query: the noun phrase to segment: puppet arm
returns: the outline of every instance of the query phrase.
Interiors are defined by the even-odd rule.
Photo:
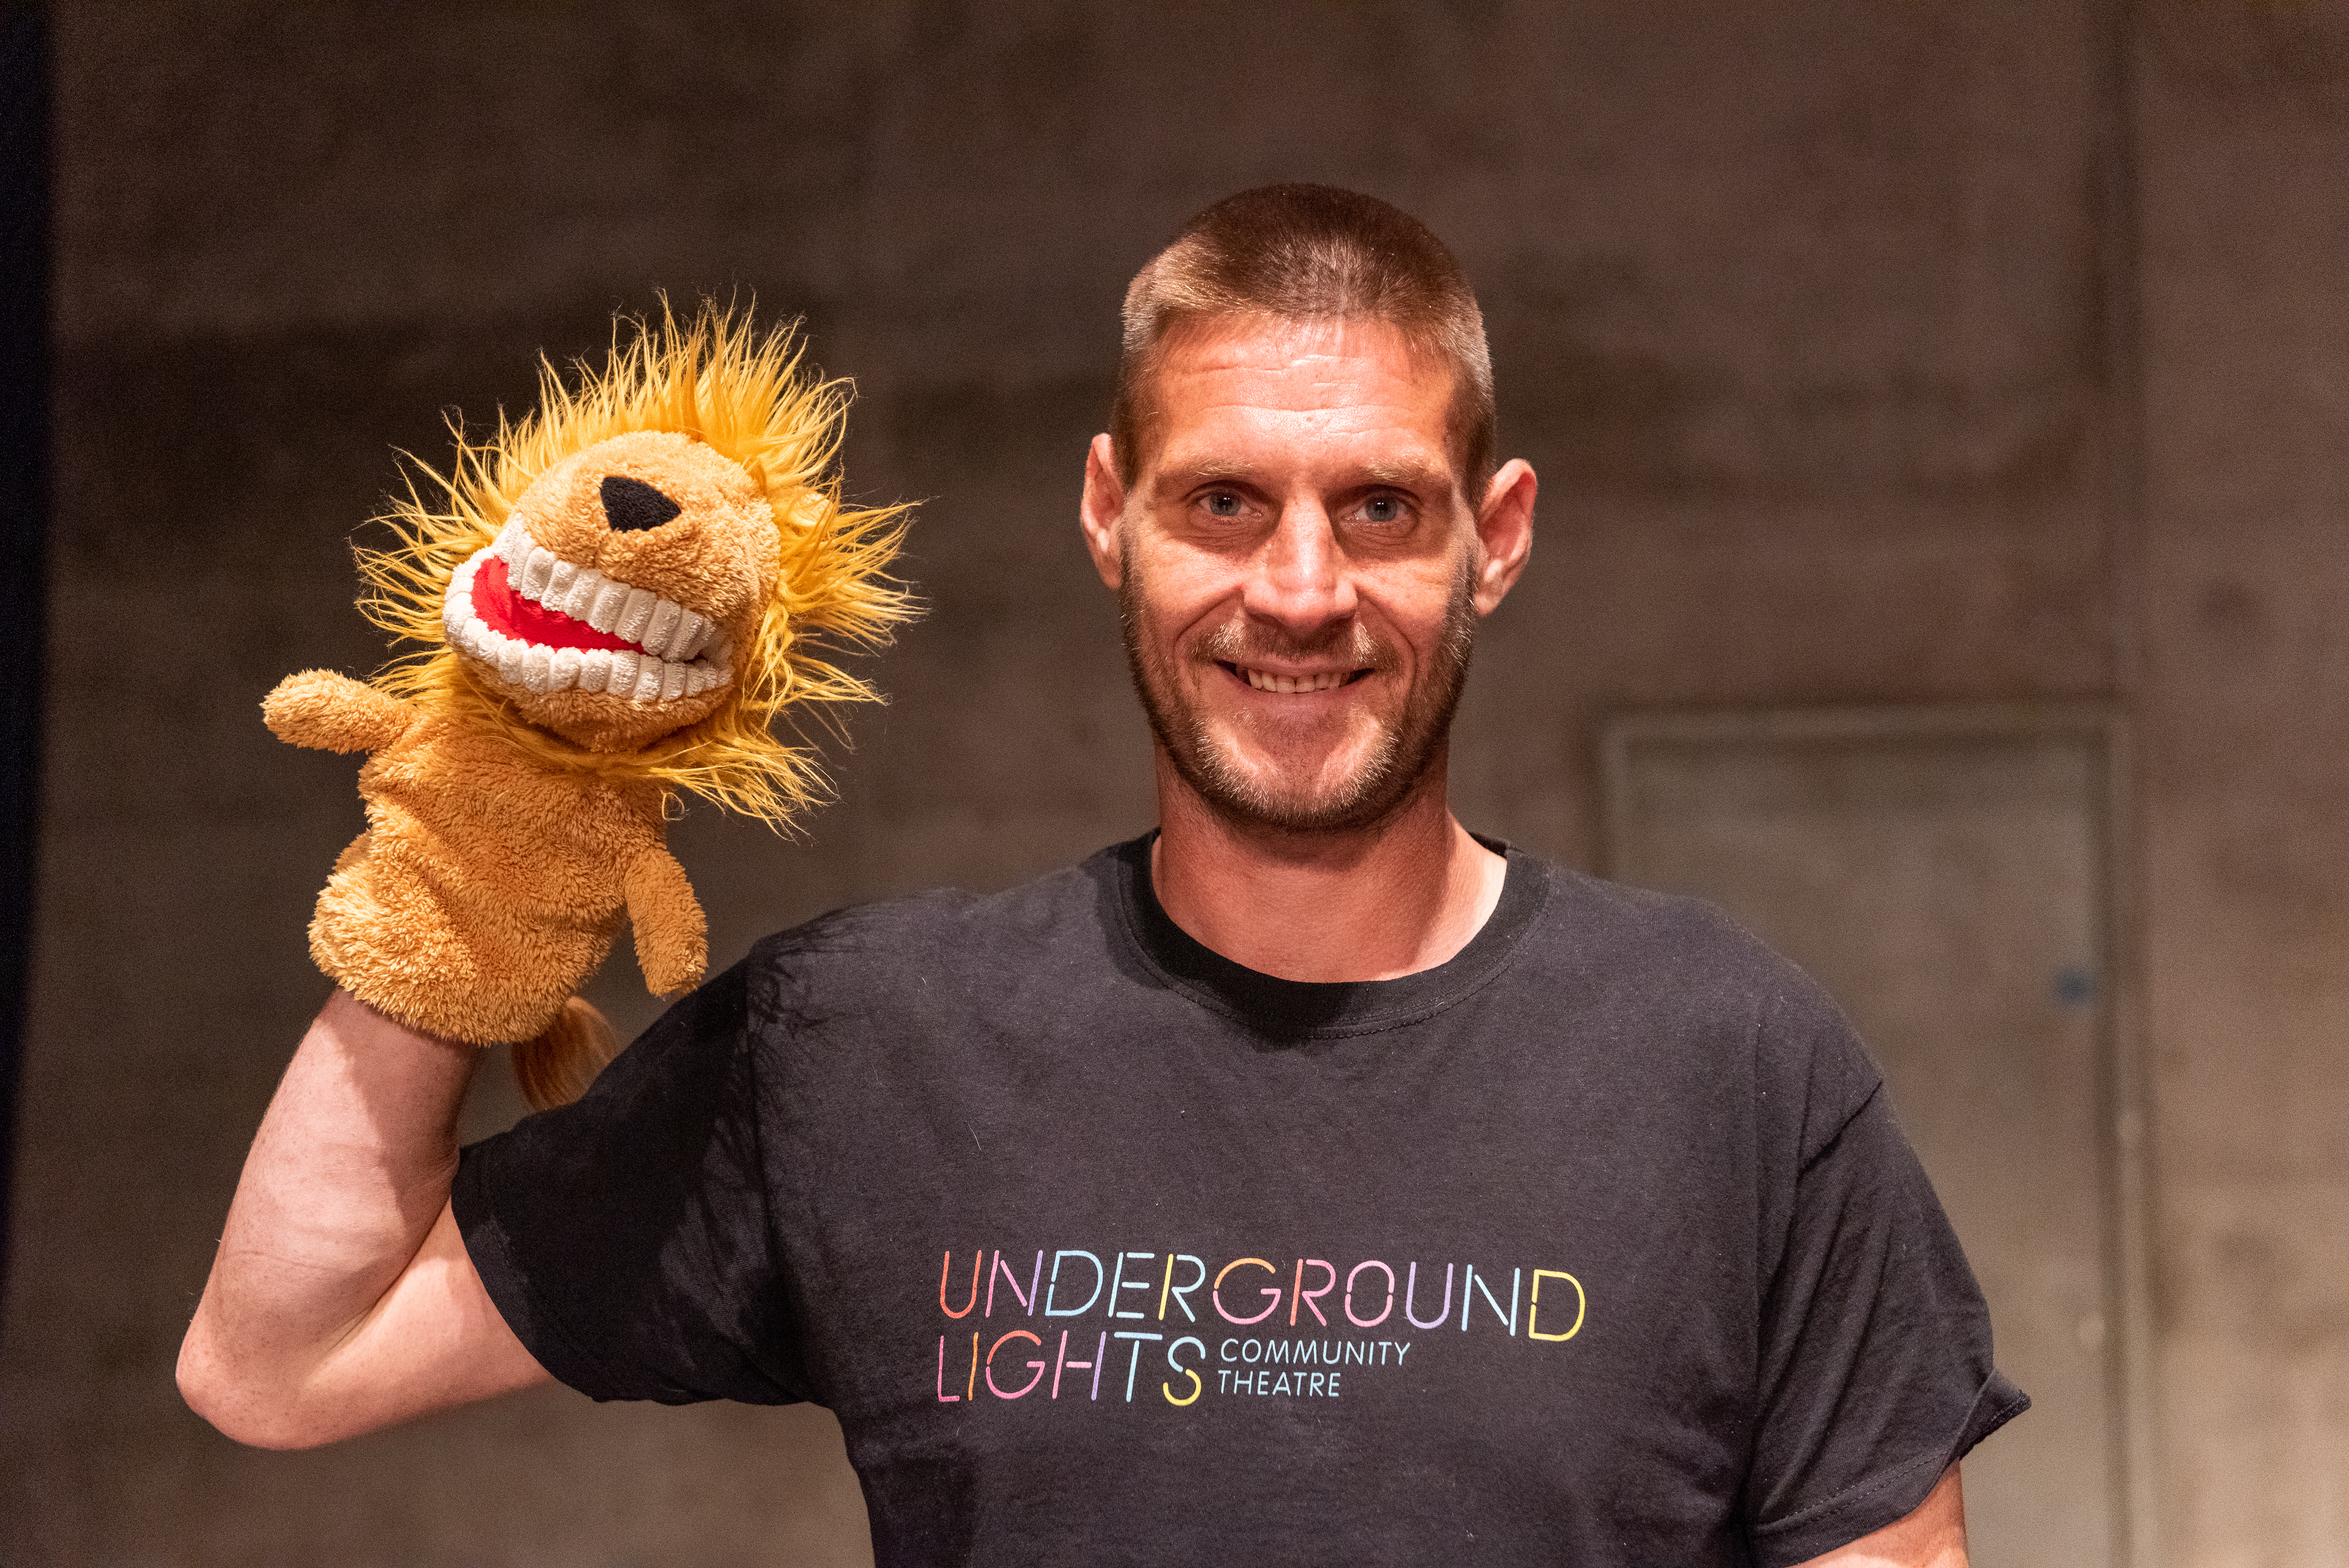
[[[314,670],[288,676],[263,700],[264,719],[272,732],[292,744],[336,752],[378,751],[397,741],[418,714],[411,706],[365,684],[328,670]]]
[[[651,990],[663,995],[675,995],[699,983],[708,961],[706,919],[683,867],[665,848],[656,846],[639,852],[626,872],[624,892],[634,929],[639,965]]]

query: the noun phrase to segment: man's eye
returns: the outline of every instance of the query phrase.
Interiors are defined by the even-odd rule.
[[[1392,496],[1373,496],[1363,504],[1365,520],[1375,523],[1388,523],[1399,520],[1402,515],[1402,506],[1398,498]]]
[[[1216,493],[1207,498],[1206,506],[1211,515],[1221,518],[1237,517],[1241,508],[1240,498],[1229,493]]]

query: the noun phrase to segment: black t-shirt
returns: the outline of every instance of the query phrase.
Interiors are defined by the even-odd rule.
[[[1906,1514],[1951,1463],[2027,1403],[1992,1366],[1990,1324],[1973,1278],[1859,1044],[1815,985],[1703,905],[1616,887],[1511,852],[1502,899],[1481,932],[1447,964],[1398,980],[1336,985],[1283,981],[1226,961],[1174,927],[1151,892],[1146,838],[997,897],[939,893],[833,914],[776,937],[670,1011],[576,1102],[465,1150],[454,1201],[473,1262],[509,1324],[555,1377],[598,1398],[822,1402],[840,1417],[882,1563],[1495,1563],[1671,1565],[1800,1563]]]

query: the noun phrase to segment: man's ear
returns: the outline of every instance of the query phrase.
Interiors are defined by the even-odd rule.
[[[1119,478],[1112,436],[1104,432],[1094,436],[1088,452],[1079,516],[1089,553],[1103,582],[1113,590],[1121,587],[1123,569],[1121,523],[1125,503],[1125,489]]]
[[[1479,614],[1488,614],[1496,607],[1522,573],[1532,545],[1534,509],[1538,485],[1535,471],[1522,459],[1507,462],[1490,481],[1476,516],[1478,549],[1473,592],[1475,607]]]

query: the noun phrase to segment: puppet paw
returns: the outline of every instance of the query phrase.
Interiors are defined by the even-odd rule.
[[[329,670],[311,670],[285,678],[262,702],[264,720],[273,733],[290,743],[336,752],[375,751],[391,743],[406,728],[412,711],[403,703],[367,685]]]

